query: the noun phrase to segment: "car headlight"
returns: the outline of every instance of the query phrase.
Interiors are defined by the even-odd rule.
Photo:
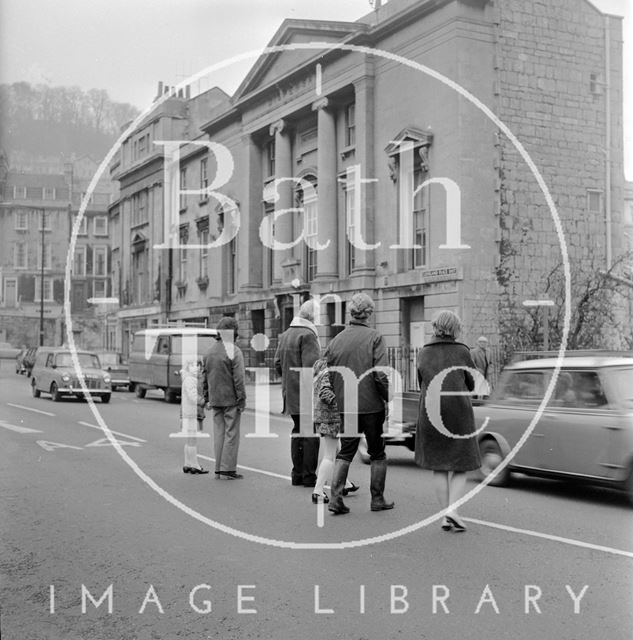
[[[103,379],[106,384],[109,384],[111,381],[111,377],[108,375],[104,375],[104,377]]]
[[[64,374],[61,379],[62,379],[63,382],[68,383],[70,379],[70,376],[66,374]]]

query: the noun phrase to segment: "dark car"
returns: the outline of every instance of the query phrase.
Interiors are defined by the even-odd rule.
[[[111,381],[111,387],[113,391],[120,387],[130,391],[130,382],[128,365],[124,360],[122,354],[115,352],[96,352],[101,364],[101,368],[110,375]]]

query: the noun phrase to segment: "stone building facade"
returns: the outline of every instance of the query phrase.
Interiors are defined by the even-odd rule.
[[[67,262],[72,231],[89,181],[73,178],[70,169],[66,174],[35,174],[8,170],[4,176],[0,206],[0,326],[5,340],[15,345],[38,345],[40,340],[40,320],[42,309],[44,316],[44,345],[59,345],[66,341],[66,325],[63,310]],[[109,219],[107,210],[110,200],[109,187],[101,185],[91,196],[77,230],[72,260],[69,292],[75,342],[79,347],[100,348],[104,346],[102,321],[96,314],[98,308],[89,300],[110,296],[109,237]]]
[[[285,20],[270,42],[272,49],[257,60],[235,94],[204,112],[200,101],[184,99],[182,116],[189,125],[187,139],[208,143],[181,145],[178,169],[170,174],[172,198],[153,223],[166,249],[150,273],[164,296],[140,322],[205,320],[213,325],[223,315],[237,316],[244,338],[262,332],[273,340],[288,324],[299,302],[312,295],[323,300],[320,330],[325,343],[345,318],[345,302],[358,290],[368,291],[376,301],[375,323],[400,361],[397,366],[411,373],[410,347],[420,347],[429,336],[433,312],[448,307],[463,316],[467,344],[483,333],[501,350],[517,348],[516,333],[531,320],[521,302],[547,295],[548,274],[563,258],[557,225],[531,168],[512,140],[514,135],[543,176],[558,214],[573,271],[605,267],[622,248],[622,51],[620,19],[600,13],[586,1],[392,0],[356,22]],[[137,169],[119,174],[123,194]],[[122,223],[122,251],[132,229]],[[192,104],[199,122],[198,129],[185,105]],[[267,233],[272,229],[272,239],[285,245],[273,249]],[[206,186],[211,193],[183,193]]]

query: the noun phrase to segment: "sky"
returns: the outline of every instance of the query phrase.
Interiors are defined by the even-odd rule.
[[[246,52],[259,50],[266,46],[285,18],[306,18],[352,21],[372,11],[369,0],[0,0],[0,83],[26,81],[35,84],[78,86],[85,90],[93,88],[105,89],[112,99],[145,109],[156,95],[158,80],[173,86],[208,66]],[[633,0],[591,0],[599,9],[624,17],[625,71],[625,169],[627,179],[633,180]],[[192,89],[197,92],[218,85],[231,95],[254,61],[255,57],[219,72]]]

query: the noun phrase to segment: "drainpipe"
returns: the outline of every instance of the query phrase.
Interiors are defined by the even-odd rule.
[[[605,158],[605,199],[606,245],[606,264],[607,270],[611,268],[612,264],[612,240],[611,199],[611,114],[610,110],[611,104],[610,57],[610,20],[608,15],[604,15],[605,31],[605,116],[606,130],[605,143],[606,147]]]

